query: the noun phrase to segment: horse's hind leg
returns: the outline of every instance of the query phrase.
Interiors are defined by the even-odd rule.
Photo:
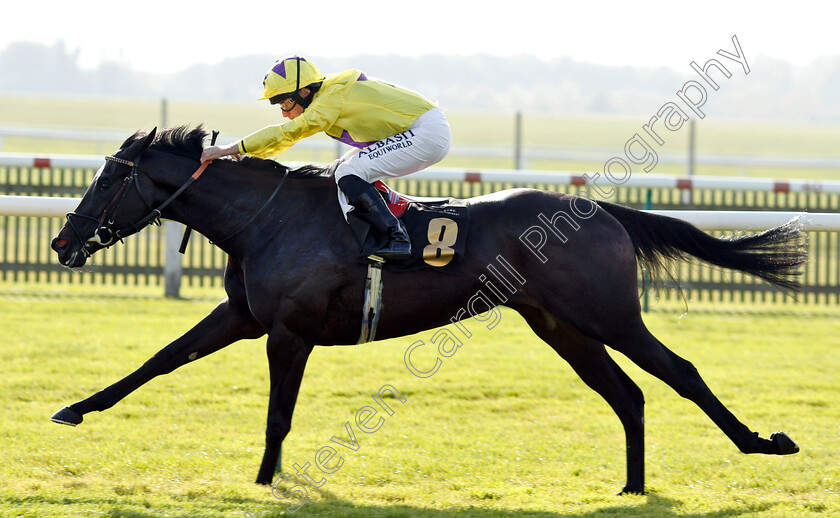
[[[697,404],[743,453],[790,454],[800,451],[798,445],[781,431],[773,434],[769,440],[761,437],[739,421],[717,398],[711,391],[692,364],[671,351],[652,335],[638,315],[627,326],[617,326],[616,336],[606,340],[608,345],[623,353],[635,363],[670,386],[681,396]]]
[[[644,493],[644,427],[643,420],[644,400],[642,391],[620,368],[609,356],[603,344],[585,336],[568,324],[558,320],[549,314],[533,308],[517,308],[537,335],[544,340],[562,357],[566,360],[586,384],[604,398],[620,419],[625,431],[627,460],[627,481],[621,493]]]

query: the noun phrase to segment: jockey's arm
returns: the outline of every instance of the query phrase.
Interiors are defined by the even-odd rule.
[[[239,148],[238,143],[235,143],[227,147],[211,146],[203,150],[202,154],[200,159],[202,163],[208,161],[225,156],[232,155],[239,155]]]

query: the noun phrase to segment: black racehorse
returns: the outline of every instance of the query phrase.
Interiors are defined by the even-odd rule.
[[[62,265],[80,268],[89,256],[162,217],[183,223],[201,232],[229,255],[223,283],[228,296],[191,330],[161,350],[134,372],[90,397],[57,411],[52,420],[76,426],[88,412],[106,410],[148,381],[241,340],[266,336],[270,381],[265,453],[255,482],[271,484],[282,442],[290,430],[293,411],[308,356],[315,345],[354,345],[359,337],[366,271],[358,259],[359,246],[336,203],[336,186],[327,169],[312,166],[290,169],[275,162],[250,158],[217,160],[195,181],[206,132],[201,128],[180,127],[160,132],[135,133],[103,166],[52,245]],[[644,492],[643,394],[608,354],[604,344],[618,351],[700,407],[743,453],[792,454],[799,446],[780,431],[765,439],[740,422],[714,395],[691,364],[665,347],[643,324],[640,309],[637,268],[642,267],[655,276],[668,261],[693,256],[720,267],[747,272],[789,291],[798,289],[797,270],[807,259],[802,230],[791,223],[756,234],[718,240],[685,222],[587,198],[529,189],[514,189],[467,200],[470,214],[466,251],[448,275],[428,268],[410,272],[384,272],[383,306],[376,338],[387,339],[449,324],[471,295],[490,285],[483,272],[500,257],[521,282],[507,292],[500,281],[494,286],[505,295],[504,305],[518,311],[537,334],[574,368],[578,375],[614,409],[625,429],[627,450],[627,492]],[[473,307],[477,313],[491,308]]]

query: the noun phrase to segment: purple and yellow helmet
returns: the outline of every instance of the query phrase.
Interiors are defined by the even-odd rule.
[[[264,97],[260,100],[267,99],[272,100],[286,97],[311,84],[323,81],[325,77],[316,66],[305,59],[297,56],[293,56],[276,62],[266,75],[263,82],[264,88]]]

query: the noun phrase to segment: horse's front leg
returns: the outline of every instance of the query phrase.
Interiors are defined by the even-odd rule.
[[[307,361],[313,347],[283,328],[270,331],[267,344],[270,378],[270,392],[267,421],[265,451],[257,477],[256,484],[270,485],[278,465],[282,442],[290,431],[293,412]]]
[[[208,355],[242,339],[256,338],[265,334],[265,330],[257,323],[246,309],[235,305],[227,299],[222,302],[206,317],[188,332],[162,349],[135,371],[119,381],[87,398],[62,409],[55,413],[51,419],[55,422],[74,426],[82,422],[84,414],[95,410],[100,411],[108,409],[144,384],[157,376],[168,373],[189,362]]]

